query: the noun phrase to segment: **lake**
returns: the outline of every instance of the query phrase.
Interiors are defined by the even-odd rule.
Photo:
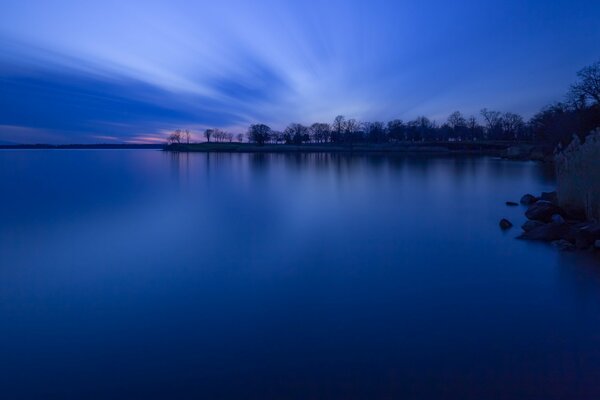
[[[277,399],[588,399],[600,397],[600,262],[589,254],[562,253],[548,245],[518,241],[524,208],[506,206],[505,201],[555,189],[554,174],[541,164],[500,160],[491,157],[361,156],[326,154],[178,154],[152,150],[18,150],[0,152],[0,399],[213,399],[230,398]],[[505,216],[516,225],[505,233],[498,228],[498,221]]]

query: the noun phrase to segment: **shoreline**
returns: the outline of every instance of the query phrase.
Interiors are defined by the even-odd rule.
[[[444,154],[467,155],[489,155],[518,160],[527,160],[550,161],[548,157],[549,151],[541,146],[530,143],[498,142],[412,142],[377,144],[304,144],[300,145],[284,144],[267,144],[261,145],[249,143],[204,143],[182,144],[170,144],[164,147],[164,151],[177,152],[218,152],[241,153],[360,153],[383,154]]]

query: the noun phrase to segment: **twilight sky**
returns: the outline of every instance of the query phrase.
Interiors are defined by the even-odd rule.
[[[562,98],[578,69],[600,59],[600,1],[596,0],[410,0],[244,1],[124,0],[2,0],[0,19],[0,143],[88,143],[162,140],[166,131],[179,127],[198,132],[211,125],[241,133],[249,123],[263,122],[280,129],[290,122],[330,122],[338,113],[363,120],[410,119],[422,114],[441,122],[455,109],[474,115],[483,107],[521,113],[528,117],[548,103]]]

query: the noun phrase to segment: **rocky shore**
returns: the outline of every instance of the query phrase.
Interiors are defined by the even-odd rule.
[[[520,203],[528,207],[525,215],[528,220],[522,226],[523,233],[517,239],[548,242],[562,250],[591,250],[600,251],[600,223],[593,221],[586,220],[585,213],[580,210],[564,208],[559,206],[557,192],[547,192],[537,196],[526,194],[521,198]],[[512,223],[504,219],[499,222],[502,229],[511,229]]]

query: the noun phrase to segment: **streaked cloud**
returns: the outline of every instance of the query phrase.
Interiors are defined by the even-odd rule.
[[[594,16],[600,15],[600,3],[584,0],[575,5],[565,0],[552,2],[515,0],[482,2],[471,0],[451,3],[444,1],[271,1],[116,1],[32,0],[28,1],[4,0],[0,17],[0,124],[59,133],[72,141],[89,142],[105,136],[139,141],[175,127],[192,127],[198,131],[209,125],[241,130],[251,122],[265,122],[279,128],[289,122],[329,121],[338,113],[362,119],[412,118],[421,113],[439,118],[456,109],[475,114],[482,106],[530,114],[540,106],[561,96],[577,70],[600,55],[600,30]],[[25,141],[25,137],[1,132],[0,140]]]

